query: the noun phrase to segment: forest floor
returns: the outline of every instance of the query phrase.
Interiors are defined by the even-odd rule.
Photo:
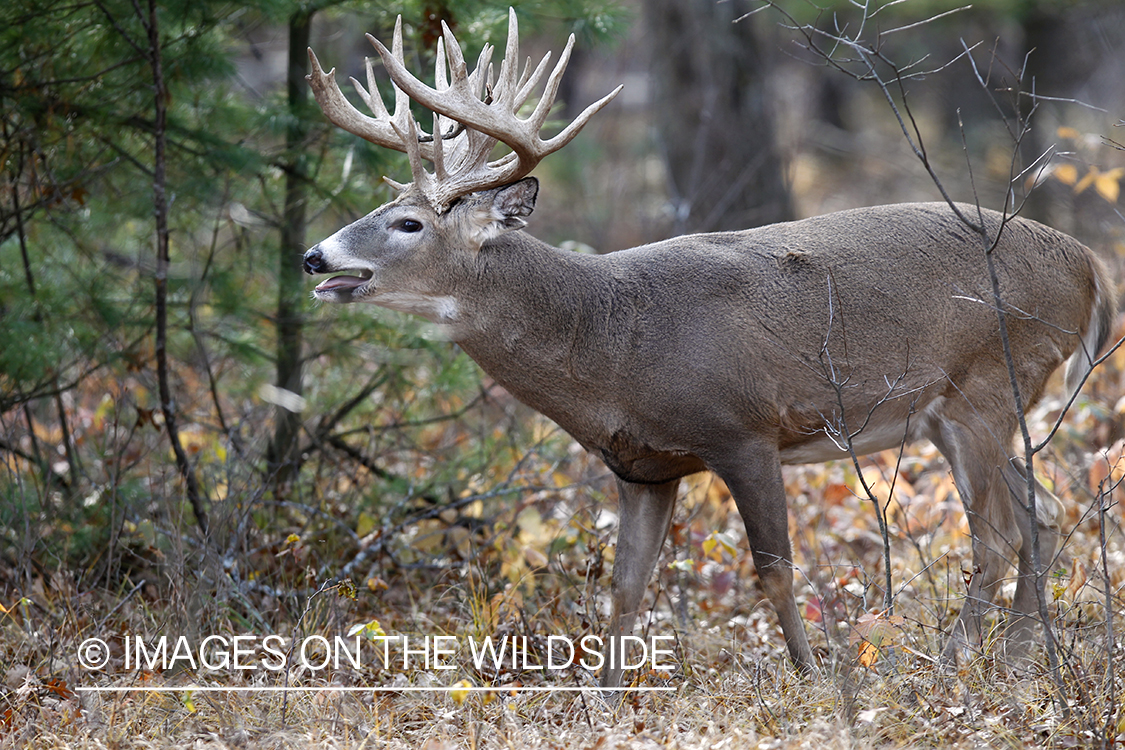
[[[1053,671],[1042,645],[1020,664],[1006,664],[998,637],[1013,586],[1007,585],[990,617],[984,648],[953,668],[936,663],[971,576],[970,541],[950,475],[939,454],[928,444],[874,455],[861,464],[866,482],[887,505],[894,613],[885,610],[883,543],[871,502],[854,494],[855,474],[844,464],[786,469],[800,602],[823,671],[803,678],[789,665],[774,613],[757,584],[733,503],[721,482],[701,474],[686,487],[655,586],[655,608],[637,633],[664,652],[626,675],[630,688],[613,696],[575,689],[596,685],[596,675],[559,649],[604,628],[614,518],[600,503],[609,477],[555,434],[569,460],[555,462],[555,484],[509,504],[487,538],[461,529],[469,515],[434,517],[410,529],[415,546],[435,555],[381,566],[352,588],[303,579],[313,539],[289,536],[256,562],[260,580],[290,580],[290,588],[231,584],[230,570],[175,571],[176,555],[138,544],[136,567],[114,592],[64,575],[5,570],[8,592],[22,576],[27,594],[0,613],[0,748],[453,748],[788,747],[1110,747],[1125,740],[1123,624],[1125,620],[1125,520],[1114,484],[1125,471],[1125,443],[1113,436],[1114,413],[1098,407],[1125,371],[1120,353],[1098,373],[1039,465],[1040,476],[1066,501],[1066,544],[1044,568],[1059,667]],[[486,636],[511,639],[526,652],[499,664],[476,665],[473,650]],[[356,664],[324,650],[339,637],[354,647],[357,629],[363,655]],[[1048,430],[1059,404],[1049,398],[1032,416],[1037,435]],[[91,637],[105,642],[109,661],[97,664],[100,654]],[[1113,442],[1091,451],[1091,440]]]

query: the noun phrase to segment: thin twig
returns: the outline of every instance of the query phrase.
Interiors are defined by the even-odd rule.
[[[202,491],[179,436],[176,408],[171,394],[167,353],[167,279],[170,262],[169,247],[168,206],[166,195],[165,135],[167,118],[166,84],[163,72],[156,0],[149,0],[147,21],[138,6],[137,11],[148,33],[149,50],[146,59],[150,62],[153,78],[155,118],[154,133],[153,199],[156,223],[157,267],[154,275],[155,297],[155,350],[160,401],[166,429],[179,472],[185,483],[186,493],[201,532],[206,536],[209,524]]]

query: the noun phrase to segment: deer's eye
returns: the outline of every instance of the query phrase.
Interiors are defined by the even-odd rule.
[[[401,231],[409,233],[414,233],[422,230],[423,226],[421,222],[411,219],[404,219],[398,223],[397,228]]]

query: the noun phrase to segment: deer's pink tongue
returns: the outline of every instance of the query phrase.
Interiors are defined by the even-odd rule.
[[[331,291],[356,288],[365,283],[369,279],[360,277],[343,275],[331,278],[317,285],[316,291]]]

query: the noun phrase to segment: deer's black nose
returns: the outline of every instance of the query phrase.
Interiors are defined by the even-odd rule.
[[[318,247],[314,246],[305,253],[303,263],[304,271],[308,274],[313,275],[327,272],[327,268],[322,255]]]

